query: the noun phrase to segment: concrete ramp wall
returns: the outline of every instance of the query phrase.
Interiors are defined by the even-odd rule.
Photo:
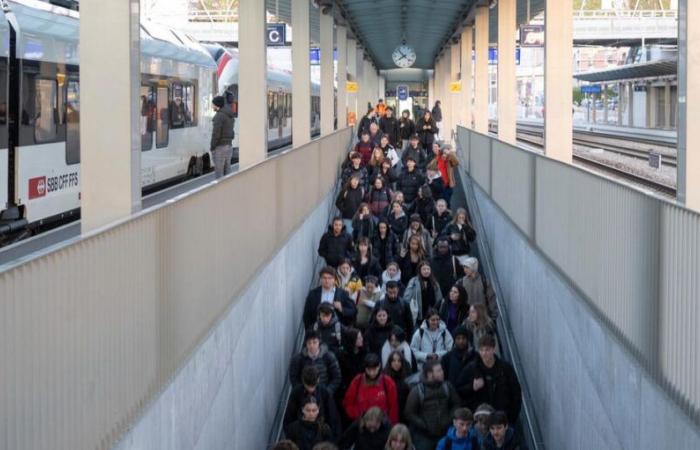
[[[700,433],[695,425],[649,375],[590,305],[555,269],[544,256],[532,246],[531,242],[482,189],[463,173],[462,178],[471,213],[484,224],[481,236],[494,264],[514,337],[518,345],[522,365],[546,448],[559,450],[570,449],[631,450],[650,449],[700,449]]]
[[[265,449],[279,403],[302,314],[305,297],[317,269],[316,249],[321,236],[325,230],[336,192],[331,192],[291,236],[288,241],[246,288],[184,366],[116,446],[116,450],[172,450]]]

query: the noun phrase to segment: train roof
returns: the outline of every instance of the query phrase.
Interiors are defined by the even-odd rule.
[[[39,0],[8,0],[9,10],[14,16],[19,29],[17,51],[17,57],[23,59],[79,65],[79,12]],[[215,68],[215,63],[206,50],[197,42],[188,36],[159,25],[144,21],[141,25],[141,50],[143,55],[175,60],[212,68]],[[0,42],[0,51],[6,50],[9,55],[9,45],[3,45],[7,39],[4,35]],[[0,25],[0,31],[7,26],[8,17],[4,13]]]

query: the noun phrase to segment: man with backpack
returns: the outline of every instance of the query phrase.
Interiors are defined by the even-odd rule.
[[[477,432],[473,425],[474,422],[472,412],[467,408],[459,408],[454,412],[453,426],[448,430],[447,435],[440,440],[436,450],[479,450],[480,446]]]
[[[343,341],[343,337],[345,330],[345,326],[341,324],[336,314],[333,305],[329,303],[321,303],[318,308],[318,320],[313,324],[312,329],[318,333],[320,338],[321,343],[326,345],[326,347],[338,357],[340,353]]]
[[[416,450],[434,450],[440,438],[444,436],[452,422],[453,413],[460,405],[460,398],[452,385],[444,380],[443,368],[437,360],[431,360],[424,364],[422,372],[423,378],[409,393],[404,413],[412,434]]]
[[[396,386],[393,380],[390,376],[381,373],[381,361],[379,356],[373,353],[368,353],[364,361],[364,373],[359,374],[354,378],[346,392],[343,402],[343,407],[348,417],[354,421],[360,418],[369,409],[376,406],[386,413],[393,425],[399,422],[398,397]]]

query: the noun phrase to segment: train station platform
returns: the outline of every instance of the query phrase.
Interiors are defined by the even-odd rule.
[[[663,18],[679,22],[678,132],[615,130],[642,143],[658,136],[677,149],[677,197],[663,197],[574,164],[573,132],[616,132],[601,126],[576,130],[571,112],[574,32],[573,0],[364,1],[240,0],[236,16],[240,24],[237,53],[217,49],[218,61],[200,42],[167,28],[140,22],[140,0],[6,0],[0,30],[8,43],[3,54],[7,108],[0,119],[0,135],[9,145],[0,152],[0,225],[34,231],[45,219],[80,214],[62,238],[0,261],[0,450],[158,450],[267,449],[282,436],[282,422],[291,389],[290,362],[306,338],[302,318],[308,291],[319,283],[319,241],[336,215],[342,170],[363,126],[375,119],[374,103],[396,87],[395,105],[423,117],[423,132],[407,138],[435,152],[434,178],[455,184],[452,207],[465,206],[476,236],[460,256],[478,256],[477,263],[451,260],[453,291],[459,266],[482,274],[496,295],[495,328],[499,357],[511,365],[518,413],[496,425],[514,426],[530,450],[700,448],[700,152],[700,107],[700,58],[696,58],[700,3],[680,0],[679,13]],[[542,123],[517,123],[516,58],[501,58],[497,63],[497,121],[489,126],[490,50],[494,33],[501,56],[516,53],[515,30],[543,11],[546,21],[533,30],[551,37],[544,42],[545,104]],[[296,30],[291,50],[294,73],[267,69],[266,26],[273,4],[276,20]],[[541,153],[518,146],[518,126],[541,132]],[[213,135],[213,117],[235,115],[236,136]],[[410,234],[402,244],[418,285],[420,263],[431,260],[430,249],[412,261]],[[236,171],[214,179],[214,167],[228,167],[229,140],[239,155]],[[318,46],[320,83],[310,83],[311,46]],[[144,189],[174,183],[172,195],[150,200]],[[404,299],[411,328],[428,322]],[[443,233],[443,241],[461,239],[468,226],[456,217],[457,239]],[[424,115],[442,100],[440,122]],[[110,108],[105,108],[105,80],[110,80]],[[408,187],[426,193],[426,178]],[[446,167],[452,148],[460,165]],[[383,28],[382,20],[396,20],[401,26]],[[674,27],[663,20],[664,37]]]

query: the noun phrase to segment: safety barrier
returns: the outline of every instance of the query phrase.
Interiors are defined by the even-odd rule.
[[[670,202],[577,167],[559,162],[459,126],[458,135],[461,157],[473,180],[511,220],[537,250],[577,289],[655,378],[695,421],[700,421],[700,378],[697,374],[700,358],[697,349],[700,344],[700,255],[700,215]]]
[[[351,129],[345,129],[271,158],[257,165],[116,224],[64,244],[0,273],[0,449],[84,449],[109,448],[144,408],[160,392],[242,290],[335,185],[337,171],[351,137]]]

